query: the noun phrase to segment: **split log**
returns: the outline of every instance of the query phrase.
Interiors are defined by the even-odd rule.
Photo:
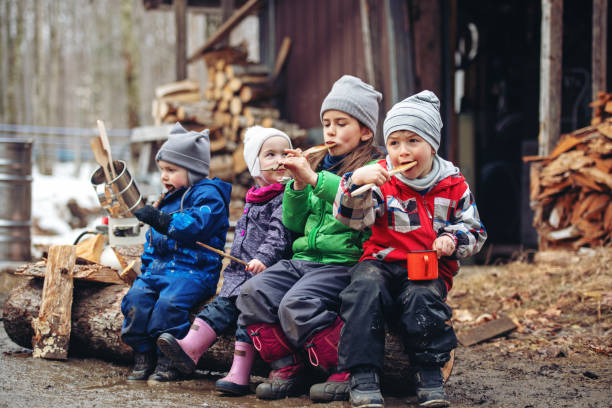
[[[278,87],[268,84],[262,83],[264,84],[254,84],[242,87],[239,94],[241,100],[245,103],[250,103],[259,100],[274,97],[279,95],[281,91]]]
[[[121,300],[129,288],[125,285],[107,285],[81,282],[77,281],[75,285],[72,313],[72,331],[70,341],[70,355],[88,356],[119,362],[132,362],[133,351],[119,340],[123,317],[120,310]],[[3,311],[5,330],[11,340],[23,347],[31,348],[32,329],[31,323],[38,315],[43,284],[41,279],[28,279],[9,292]],[[405,387],[412,374],[412,368],[399,337],[391,332],[387,332],[385,343],[385,354],[383,374],[383,380],[386,385]],[[235,328],[228,328],[227,332],[218,337],[214,345],[203,356],[197,365],[201,369],[224,372],[228,370],[233,360],[233,345]],[[253,375],[267,376],[269,368],[257,356],[253,369]],[[454,352],[452,358],[443,369],[443,374],[446,379],[450,375],[454,361]],[[194,309],[194,314],[202,309],[202,305]]]
[[[52,246],[49,251],[42,293],[42,299],[38,316],[32,320],[33,334],[32,339],[33,357],[64,360],[67,358],[71,327],[71,314],[73,294],[73,270],[76,259],[76,247],[72,245],[63,245],[61,246]]]
[[[270,73],[268,66],[263,64],[230,64],[225,66],[224,72],[228,78],[234,78],[246,76],[268,76]]]
[[[76,247],[76,258],[82,258],[94,263],[99,263],[104,248],[105,242],[104,237],[100,234],[95,234],[95,235],[84,240],[78,243]]]
[[[95,282],[115,284],[126,284],[120,277],[116,270],[110,267],[95,263],[89,264],[77,264],[74,265],[72,276],[73,274],[73,279]],[[29,276],[33,277],[44,278],[46,273],[46,261],[40,261],[35,263],[18,267],[15,271],[15,275]]]
[[[199,92],[200,88],[199,82],[191,79],[184,80],[162,85],[156,87],[155,92],[155,96],[158,98],[163,98],[175,94],[179,93],[192,92]]]

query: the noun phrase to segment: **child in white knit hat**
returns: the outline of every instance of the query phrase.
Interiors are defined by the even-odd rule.
[[[384,405],[379,386],[379,374],[383,365],[385,331],[383,321],[388,311],[399,308],[401,333],[411,362],[416,368],[416,390],[420,405],[430,407],[442,407],[450,405],[444,390],[441,368],[450,358],[450,353],[458,344],[452,326],[445,323],[451,319],[452,311],[444,301],[459,267],[458,259],[469,257],[479,251],[487,236],[479,217],[474,199],[464,178],[454,165],[438,156],[442,124],[439,112],[440,102],[431,91],[423,91],[394,105],[388,113],[383,126],[387,157],[377,163],[359,169],[343,177],[335,200],[334,213],[337,219],[354,229],[372,228],[372,235],[364,244],[364,252],[358,264],[352,268],[351,283],[341,294],[341,315],[345,323],[339,344],[339,369],[351,371],[350,399],[353,407],[376,407]],[[438,258],[438,278],[429,280],[410,280],[407,260],[410,252],[434,250]],[[359,195],[352,195],[359,187],[371,183],[376,186],[370,191]],[[391,170],[414,162],[414,166],[390,177]]]
[[[274,263],[289,256],[292,240],[289,232],[282,224],[282,202],[284,186],[278,182],[287,175],[287,171],[278,166],[280,160],[286,156],[285,150],[293,148],[289,136],[278,129],[255,126],[247,130],[244,141],[244,158],[256,185],[247,192],[245,210],[236,225],[235,235],[230,254],[249,263],[246,267],[233,259],[223,272],[223,285],[218,296],[198,314],[186,336],[179,340],[171,334],[164,334],[160,336],[157,343],[162,352],[173,361],[174,366],[186,375],[194,371],[199,359],[214,342],[219,334],[237,321],[238,313],[235,302],[242,284]],[[216,382],[216,389],[227,394],[243,395],[249,392],[249,376],[254,354],[252,342],[244,327],[238,325],[235,335],[235,351],[233,363],[228,375]]]

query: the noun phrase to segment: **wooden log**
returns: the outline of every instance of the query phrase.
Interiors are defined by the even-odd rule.
[[[272,108],[264,108],[249,106],[244,108],[244,115],[248,117],[259,117],[261,118],[266,117],[270,117],[274,119],[280,119],[280,113],[278,109]]]
[[[79,257],[95,263],[100,263],[100,258],[104,248],[105,241],[104,237],[100,234],[95,234],[95,235],[84,240],[78,243],[76,247],[76,257]]]
[[[230,64],[225,66],[225,73],[228,78],[237,78],[245,76],[266,76],[266,77],[270,74],[270,70],[267,65],[261,64]]]
[[[230,101],[229,106],[229,110],[231,114],[235,116],[240,115],[240,112],[241,114],[243,108],[243,104],[239,97],[233,97]]]
[[[216,88],[222,89],[225,85],[227,81],[227,78],[225,74],[222,70],[217,70],[215,74],[214,80],[214,84]]]
[[[207,68],[211,68],[215,69],[216,65],[219,60],[223,60],[224,64],[246,61],[248,54],[246,47],[247,46],[241,45],[237,47],[226,47],[216,50],[207,52],[201,55]],[[192,62],[200,56],[195,55],[190,58],[189,62]]]
[[[240,99],[245,103],[247,103],[263,99],[274,97],[280,94],[281,90],[278,87],[267,84],[251,84],[253,85],[243,86],[240,91]]]
[[[161,102],[196,102],[201,100],[201,96],[199,91],[194,91],[192,92],[187,92],[174,94],[160,98]]]
[[[121,301],[129,287],[125,285],[107,285],[91,283],[76,282],[74,292],[74,302],[72,310],[72,324],[70,342],[70,354],[104,359],[119,362],[132,362],[133,350],[120,341],[120,335],[123,318],[120,309]],[[38,315],[43,284],[41,279],[27,279],[9,292],[3,311],[3,321],[6,333],[12,341],[23,347],[31,348],[32,329],[31,323]],[[404,386],[412,374],[412,368],[401,341],[394,331],[387,331],[385,339],[385,353],[383,373],[383,381],[388,387],[395,383]],[[198,368],[207,370],[228,371],[233,359],[233,345],[235,328],[231,327],[218,337],[214,345],[203,355],[198,364]],[[253,375],[267,376],[269,368],[257,355],[253,369]],[[446,379],[451,373],[454,362],[454,352],[450,362],[443,367],[443,374]],[[203,304],[193,309],[192,318],[203,308]]]
[[[67,358],[71,327],[71,314],[73,294],[73,270],[76,259],[76,247],[72,245],[64,245],[60,246],[52,246],[49,250],[39,315],[31,322],[34,332],[32,338],[33,357],[64,360]]]
[[[73,279],[95,282],[114,284],[125,284],[115,269],[101,264],[94,263],[92,264],[75,264],[73,270]],[[39,262],[19,267],[15,271],[15,275],[29,276],[41,278],[44,278],[46,273],[46,266],[47,262],[43,261],[39,261]]]
[[[474,328],[458,333],[457,337],[461,344],[465,346],[470,346],[492,338],[504,335],[516,329],[517,327],[515,323],[509,318],[502,315],[498,319],[492,320]]]
[[[209,102],[204,102],[204,104],[181,104],[177,109],[176,114],[179,121],[194,121],[206,125],[213,123],[213,113],[211,108],[210,110],[212,104]]]
[[[180,93],[199,92],[200,88],[199,81],[188,79],[180,81],[174,82],[156,87],[155,91],[155,95],[157,98],[161,98],[175,94]]]
[[[228,112],[229,108],[229,104],[230,104],[228,100],[222,98],[219,102],[217,106],[217,111],[224,113]],[[231,120],[230,118],[230,122],[231,124]]]

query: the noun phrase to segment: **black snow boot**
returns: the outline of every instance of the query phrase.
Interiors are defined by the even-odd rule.
[[[179,370],[175,368],[172,362],[168,357],[164,356],[160,356],[158,359],[157,365],[154,372],[149,378],[150,381],[165,382],[181,380],[183,376]]]
[[[368,366],[363,366],[351,370],[350,383],[350,397],[349,399],[352,407],[369,408],[373,408],[384,407],[384,400],[380,390],[380,383],[379,376],[374,367]]]
[[[141,353],[135,352],[134,359],[135,363],[131,373],[128,375],[127,379],[131,381],[138,381],[147,380],[148,378],[154,370],[156,365],[157,355],[154,350],[147,352]]]
[[[450,402],[444,390],[444,382],[440,368],[437,366],[429,366],[427,367],[421,367],[416,374],[416,392],[420,406],[423,407],[446,407],[450,406]]]

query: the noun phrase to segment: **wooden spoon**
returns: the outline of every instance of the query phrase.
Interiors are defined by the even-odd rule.
[[[114,180],[116,177],[116,175],[114,167],[114,163],[112,157],[110,145],[105,127],[105,126],[102,120],[97,120],[97,124],[101,139],[102,145],[108,156],[108,160],[110,165],[110,172]]]
[[[102,167],[107,184],[110,184],[114,178],[109,173],[108,164],[108,157],[102,145],[102,141],[101,141],[100,137],[94,137],[90,139],[90,143],[96,162]]]
[[[413,167],[417,164],[417,160],[409,163],[399,166],[389,171],[389,175],[391,176],[396,174],[407,170]],[[374,183],[370,183],[362,186],[357,189],[351,193],[352,197],[358,196],[364,193],[376,185]]]

